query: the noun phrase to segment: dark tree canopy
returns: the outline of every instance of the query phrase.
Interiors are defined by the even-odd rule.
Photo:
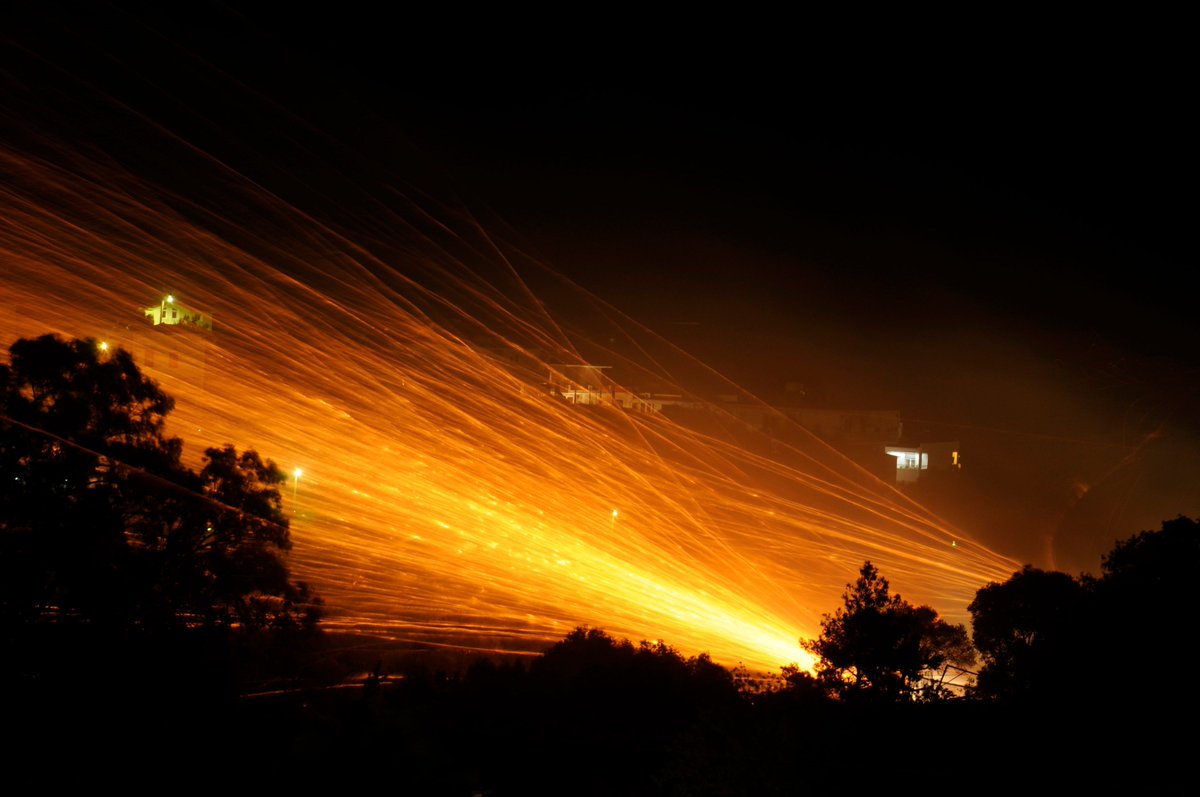
[[[598,628],[577,627],[531,662],[528,673],[529,693],[520,713],[536,720],[521,744],[524,749],[537,749],[548,779],[533,789],[515,789],[515,793],[553,794],[562,790],[579,791],[574,785],[582,778],[592,779],[586,794],[643,794],[650,779],[681,734],[700,723],[701,718],[739,700],[732,674],[703,655],[687,659],[669,645],[644,641],[638,644],[616,638]]]
[[[985,661],[978,680],[979,695],[993,699],[1042,703],[1072,701],[1086,706],[1102,696],[1108,706],[1151,702],[1141,690],[1115,688],[1116,661],[1132,656],[1152,669],[1167,669],[1192,657],[1193,637],[1188,631],[1195,623],[1197,604],[1194,582],[1200,567],[1200,522],[1184,517],[1165,521],[1159,531],[1145,531],[1118,542],[1102,559],[1101,576],[1074,578],[1062,572],[1046,572],[1027,566],[1004,582],[981,587],[970,607],[974,640]],[[1172,703],[1195,702],[1197,690],[1192,679],[1175,680],[1169,691]]]
[[[282,555],[290,545],[279,489],[285,478],[278,468],[252,451],[239,453],[231,446],[206,450],[204,467],[198,474],[181,464],[182,441],[164,435],[164,421],[174,401],[142,374],[126,351],[102,352],[95,342],[46,336],[12,344],[10,364],[0,366],[0,618],[7,626],[52,623],[148,631],[196,627],[253,629],[311,627],[317,618],[317,602],[304,585],[291,582]]]
[[[117,459],[134,466],[170,467],[178,463],[182,441],[164,436],[164,423],[175,402],[140,372],[129,354],[121,349],[105,354],[92,340],[66,340],[48,335],[35,339],[19,339],[10,347],[11,363],[0,367],[3,412],[7,419],[41,432],[40,441],[32,444],[37,451],[54,444],[54,438],[62,438],[85,450]]]
[[[1064,672],[1077,671],[1079,665],[1070,663],[1080,652],[1080,626],[1088,597],[1086,586],[1065,573],[1037,569],[1027,565],[1003,583],[992,583],[980,589],[968,609],[972,617],[973,641],[985,661],[978,675],[978,692],[983,697],[1009,699],[1043,697],[1062,683]]]
[[[1118,541],[1110,552],[1102,558],[1102,574],[1094,586],[1101,624],[1153,667],[1170,667],[1193,656],[1194,634],[1189,630],[1194,628],[1200,605],[1195,586],[1200,567],[1200,520],[1180,516],[1163,522],[1159,530],[1141,532],[1127,539]],[[1185,686],[1194,696],[1200,692],[1194,679],[1188,679]]]
[[[1163,522],[1160,530],[1141,532],[1127,539],[1117,541],[1111,551],[1102,557],[1102,580],[1133,592],[1162,599],[1184,598],[1192,593],[1190,581],[1195,578],[1197,567],[1200,563],[1200,520],[1180,516]]]
[[[574,629],[534,661],[531,670],[534,675],[545,682],[568,686],[618,681],[662,694],[673,689],[709,689],[720,694],[733,694],[736,690],[732,672],[713,662],[706,652],[687,659],[674,648],[661,642],[642,641],[636,645],[625,639],[616,639],[601,629],[582,626]]]
[[[913,606],[897,594],[891,594],[888,582],[870,562],[865,562],[856,581],[843,594],[844,605],[831,615],[825,615],[821,623],[822,633],[817,639],[802,641],[803,647],[817,657],[817,682],[830,693],[841,698],[895,701],[919,698],[930,699],[946,696],[944,679],[950,665],[971,666],[975,657],[964,627],[945,622],[929,606]]]

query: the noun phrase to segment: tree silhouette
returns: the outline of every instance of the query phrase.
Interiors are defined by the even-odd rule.
[[[1193,626],[1198,605],[1193,584],[1200,567],[1200,521],[1180,517],[1164,522],[1159,531],[1145,531],[1115,543],[1113,549],[1102,557],[1101,576],[1074,578],[1065,573],[1041,571],[1028,565],[1004,582],[982,587],[968,608],[972,616],[973,638],[985,661],[978,678],[978,694],[992,699],[1041,703],[1071,701],[1085,705],[1104,695],[1108,705],[1146,703],[1150,698],[1139,688],[1115,688],[1113,651],[1122,650],[1153,667],[1168,669],[1174,662],[1191,659],[1192,637],[1181,630]],[[1198,698],[1193,679],[1176,680],[1170,692],[1173,704]]]
[[[1200,520],[1180,516],[1175,519],[1164,521],[1159,531],[1143,531],[1127,539],[1117,541],[1111,551],[1102,557],[1102,581],[1156,601],[1187,601],[1192,594],[1191,583],[1200,564]]]
[[[704,654],[688,658],[666,643],[617,639],[600,629],[578,626],[531,663],[529,670],[532,698],[525,710],[536,726],[531,729],[549,775],[544,791],[536,788],[514,789],[523,793],[558,793],[565,778],[590,777],[589,787],[575,790],[590,794],[659,794],[646,787],[668,759],[675,740],[735,711],[742,701],[731,673]]]
[[[175,402],[139,371],[127,351],[102,352],[94,341],[45,336],[19,340],[10,347],[11,364],[0,366],[0,596],[0,619],[7,628],[50,623],[147,632],[198,627],[231,629],[314,628],[319,602],[304,585],[291,582],[282,555],[289,546],[287,520],[282,514],[279,490],[284,474],[252,450],[238,454],[232,446],[207,449],[204,468],[197,474],[181,464],[182,441],[164,435],[164,423]]]
[[[1200,569],[1200,522],[1184,517],[1165,521],[1159,531],[1145,531],[1118,542],[1102,559],[1100,578],[1042,571],[1027,566],[1004,582],[981,588],[970,606],[974,636],[985,662],[978,679],[979,694],[992,700],[975,705],[984,709],[989,724],[978,738],[979,749],[1001,751],[1006,759],[1030,750],[1059,750],[1068,730],[1073,750],[1086,750],[1098,764],[1082,784],[1073,769],[1067,787],[1170,792],[1188,777],[1182,770],[1193,754],[1194,737],[1186,731],[1200,706],[1200,689],[1189,671],[1197,606],[1195,575]]]
[[[929,606],[914,606],[889,590],[889,583],[869,561],[863,564],[859,577],[843,594],[844,605],[831,615],[825,614],[821,623],[822,633],[817,639],[802,641],[803,647],[819,658],[816,669],[818,683],[830,694],[848,700],[863,699],[887,701],[940,698],[948,694],[944,679],[950,665],[971,666],[975,657],[964,627],[945,622]]]
[[[1101,576],[1094,585],[1097,608],[1097,626],[1126,650],[1133,651],[1149,668],[1168,670],[1192,658],[1194,646],[1193,632],[1200,603],[1194,586],[1200,568],[1200,520],[1181,516],[1163,522],[1159,530],[1142,532],[1116,543],[1111,551],[1102,557]],[[1178,704],[1185,695],[1193,705],[1200,701],[1200,682],[1192,678],[1176,679],[1169,698]]]
[[[1040,570],[1027,565],[1003,583],[992,583],[978,590],[968,609],[972,617],[973,641],[985,661],[977,680],[978,695],[989,698],[1023,700],[1047,698],[1051,692],[1061,688],[1066,673],[1079,671],[1085,614],[1089,593],[1084,585],[1065,573]]]

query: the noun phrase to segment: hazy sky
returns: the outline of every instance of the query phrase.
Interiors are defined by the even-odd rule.
[[[508,222],[547,263],[764,396],[788,381],[803,382],[815,403],[902,410],[913,433],[961,440],[969,478],[963,492],[935,508],[1015,558],[1074,571],[1091,567],[1112,542],[1176,514],[1198,514],[1196,306],[1186,278],[1195,262],[1188,198],[1197,177],[1187,85],[1191,56],[1164,31],[1129,20],[936,20],[939,35],[921,34],[921,20],[838,23],[825,19],[583,17],[384,15],[353,3],[316,11],[247,11],[232,3],[189,4],[189,9],[126,11],[127,3],[98,4],[81,13],[29,8],[7,24],[8,53],[73,69],[124,103],[296,197],[315,197],[339,182],[400,179],[419,189],[449,193]],[[79,121],[81,136],[118,148],[121,131],[69,101],[58,111]],[[36,100],[50,108],[63,99],[48,89]]]

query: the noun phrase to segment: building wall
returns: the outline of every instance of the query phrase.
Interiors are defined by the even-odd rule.
[[[160,305],[145,308],[144,315],[151,318],[153,325],[185,325],[211,331],[213,326],[211,316],[207,314],[188,307],[178,302],[164,300]]]

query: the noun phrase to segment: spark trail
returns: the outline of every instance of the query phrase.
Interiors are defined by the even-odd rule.
[[[593,297],[462,209],[395,192],[369,200],[371,214],[352,229],[313,215],[184,141],[162,134],[183,158],[209,176],[202,191],[185,182],[154,180],[95,149],[40,135],[6,143],[0,154],[0,339],[55,333],[124,345],[177,402],[169,431],[184,438],[192,462],[205,446],[228,442],[255,449],[295,475],[285,494],[292,516],[293,574],[314,584],[327,602],[328,624],[404,641],[535,651],[579,624],[598,625],[619,636],[664,640],[689,653],[709,651],[717,661],[770,669],[806,659],[796,640],[817,634],[820,613],[831,610],[864,559],[872,559],[910,601],[929,603],[957,622],[976,589],[1017,569],[1018,563],[982,548],[794,425],[771,447],[714,410],[703,429],[659,414],[569,403],[546,386],[584,362],[611,364],[617,392],[647,379],[687,396],[680,374],[705,367]],[[212,333],[150,324],[141,311],[169,292],[214,318]]]

